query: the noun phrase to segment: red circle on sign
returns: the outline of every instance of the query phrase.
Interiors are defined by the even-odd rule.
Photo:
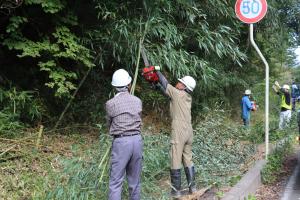
[[[240,9],[241,5],[241,3],[245,0],[237,0],[236,4],[235,5],[235,12],[237,16],[242,22],[250,24],[255,23],[256,23],[262,19],[265,15],[267,11],[267,1],[265,0],[257,0],[262,4],[262,8],[258,16],[257,16],[253,18],[248,18],[246,17],[242,14]]]

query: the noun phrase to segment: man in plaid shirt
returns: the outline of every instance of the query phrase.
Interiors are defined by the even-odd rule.
[[[142,158],[143,144],[141,134],[141,123],[142,103],[140,99],[132,95],[128,92],[132,80],[127,71],[120,69],[115,71],[112,78],[112,85],[116,88],[117,94],[113,98],[106,102],[106,116],[110,133],[114,138],[112,144],[111,164],[109,186],[109,200],[121,200],[122,186],[125,175],[126,173],[128,180],[129,194],[130,200],[140,200],[140,176],[142,168]]]

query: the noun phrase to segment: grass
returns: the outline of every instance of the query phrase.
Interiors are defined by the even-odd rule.
[[[111,139],[99,125],[100,133],[87,134],[57,135],[51,135],[45,136],[42,142],[43,146],[37,150],[31,145],[22,145],[16,148],[18,154],[19,152],[21,157],[14,159],[0,162],[0,199],[106,199],[108,190],[108,176]],[[223,111],[216,110],[207,113],[197,123],[194,127],[194,134],[193,155],[197,173],[196,180],[198,187],[203,187],[214,183],[216,187],[221,187],[225,185],[234,185],[251,164],[256,150],[255,144],[245,141],[257,136],[253,135],[251,131],[242,129],[242,126],[227,119]],[[142,199],[152,200],[161,199],[169,199],[170,182],[169,177],[169,131],[161,131],[157,133],[147,134],[143,134],[144,144],[144,157],[142,177]],[[128,194],[126,181],[123,188],[123,198],[126,199]],[[183,187],[187,187],[184,174],[182,172]],[[253,141],[259,141],[255,137]]]
[[[277,177],[279,173],[280,175],[283,164],[283,162],[287,155],[289,155],[293,150],[293,145],[295,141],[295,137],[297,137],[293,134],[290,134],[290,135],[276,143],[274,151],[270,154],[268,158],[267,163],[264,167],[261,173],[262,177],[262,182],[265,184],[270,184],[274,183],[277,179]]]
[[[28,144],[30,140],[22,141],[18,142],[17,146],[10,152],[1,156],[0,159],[0,199],[14,200],[17,199],[44,199],[50,188],[53,188],[58,174],[63,171],[63,167],[59,161],[60,159],[64,158],[79,157],[91,143],[95,143],[96,135],[79,135],[68,135],[64,136],[60,135],[51,135],[45,136],[42,142],[43,146],[39,149],[35,149],[35,145]],[[0,143],[0,149],[5,149],[15,144],[8,141]],[[31,141],[34,143],[34,139]]]
[[[243,143],[243,139],[248,131],[241,131],[241,127],[238,125],[224,123],[225,117],[222,112],[218,113],[212,112],[213,118],[206,115],[207,118],[202,120],[202,123],[195,126],[194,141],[193,148],[194,160],[197,172],[196,181],[199,187],[206,186],[215,183],[218,185],[229,184],[243,173],[244,169],[245,163],[251,160],[251,156],[255,153],[255,146],[250,143]],[[107,195],[109,158],[106,153],[111,141],[106,135],[100,133],[100,141],[96,143],[86,150],[86,154],[81,157],[74,157],[70,159],[61,159],[60,162],[63,166],[64,170],[57,174],[55,186],[47,195],[47,199],[106,199]],[[142,177],[142,199],[169,199],[170,182],[169,181],[169,132],[161,132],[143,136],[144,142],[144,157]],[[127,199],[127,188],[125,183],[123,190],[123,198]],[[182,172],[183,187],[187,187],[184,174]]]

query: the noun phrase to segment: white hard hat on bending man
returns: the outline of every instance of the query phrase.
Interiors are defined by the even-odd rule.
[[[190,76],[185,76],[182,78],[177,80],[179,81],[186,86],[186,87],[189,91],[193,92],[193,91],[196,86],[196,82],[194,78]]]

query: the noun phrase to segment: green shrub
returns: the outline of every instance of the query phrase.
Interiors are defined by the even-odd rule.
[[[0,135],[15,136],[23,127],[24,129],[24,124],[22,123],[18,120],[18,116],[14,115],[10,113],[2,112],[1,110],[0,115]]]
[[[284,139],[277,142],[274,152],[268,157],[267,163],[264,167],[261,173],[262,177],[262,182],[265,184],[270,184],[277,180],[277,176],[281,171],[282,166],[285,158],[292,150],[292,145],[294,141],[294,135],[290,135]]]
[[[35,92],[31,91],[19,91],[14,87],[7,90],[0,88],[0,104],[1,102],[0,111],[0,134],[2,135],[4,134],[8,136],[16,136],[20,130],[26,126],[26,124],[41,121],[42,115],[45,111],[44,107],[40,99],[36,96]]]

